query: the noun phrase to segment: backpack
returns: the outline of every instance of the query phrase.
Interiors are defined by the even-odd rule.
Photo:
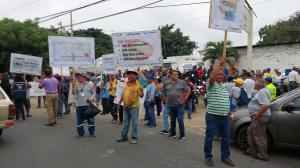
[[[26,100],[26,83],[24,82],[14,82],[12,85],[12,93],[13,91],[12,95],[14,96],[12,96],[14,100]]]
[[[248,105],[251,100],[252,99],[249,99],[245,90],[243,89],[245,88],[241,88],[240,95],[237,100],[237,106],[243,106]]]

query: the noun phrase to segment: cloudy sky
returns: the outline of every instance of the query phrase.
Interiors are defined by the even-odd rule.
[[[145,9],[104,19],[83,24],[73,27],[76,29],[93,27],[103,29],[105,33],[134,31],[155,29],[159,26],[162,25],[175,23],[182,31],[186,35],[190,36],[192,40],[196,41],[201,49],[207,41],[214,41],[223,40],[223,32],[218,30],[208,29],[209,4],[176,7],[149,9]],[[0,0],[0,19],[7,17],[22,21],[27,19],[31,19],[78,7],[84,5],[97,1],[98,0]],[[254,19],[254,44],[259,40],[258,32],[261,27],[268,24],[272,24],[279,20],[286,19],[300,9],[300,0],[249,0],[249,1],[258,17]],[[107,2],[101,3],[85,9],[77,11],[73,13],[73,24],[82,21],[99,17],[140,6],[157,0],[108,0]],[[229,33],[228,39],[232,41],[235,46],[245,45],[247,41],[247,33]],[[70,16],[66,15],[44,23],[39,24],[44,27],[54,26],[57,27],[60,20],[63,25],[70,25]],[[155,5],[163,5],[200,2],[206,2],[210,0],[165,0]]]

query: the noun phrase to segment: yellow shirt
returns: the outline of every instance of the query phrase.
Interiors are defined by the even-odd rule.
[[[117,85],[118,82],[116,78],[114,81],[110,81],[108,84],[108,89],[109,95],[114,96],[116,95]]]
[[[141,85],[137,80],[136,83],[131,84],[127,82],[124,88],[123,97],[124,106],[127,107],[135,107],[139,108],[140,104],[140,96],[143,91],[143,89]]]

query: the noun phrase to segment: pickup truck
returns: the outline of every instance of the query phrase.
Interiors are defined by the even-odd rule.
[[[0,136],[2,135],[3,131],[3,129],[12,127],[15,125],[15,121],[16,109],[14,104],[13,103],[2,88],[0,86]]]

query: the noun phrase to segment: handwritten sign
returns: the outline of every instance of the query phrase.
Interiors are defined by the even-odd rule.
[[[48,37],[49,49],[49,56],[50,66],[55,67],[88,67],[92,65],[95,61],[95,42],[94,38],[77,37],[55,36],[50,36]]]
[[[41,75],[42,64],[43,58],[39,57],[25,55],[13,53],[11,53],[10,68],[10,72],[15,73],[25,74],[36,75]]]
[[[115,55],[120,66],[129,66],[152,65],[162,65],[162,58],[161,39],[161,35],[159,30],[155,30],[151,31],[141,31],[137,32],[119,33],[113,33],[112,35],[114,50]]]

